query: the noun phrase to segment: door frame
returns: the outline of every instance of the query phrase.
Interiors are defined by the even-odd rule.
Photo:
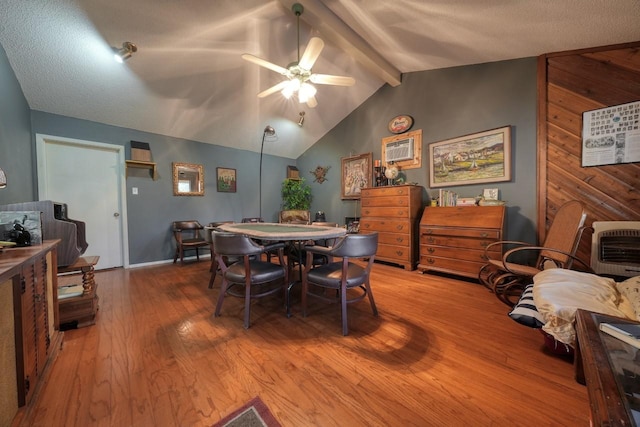
[[[126,196],[125,147],[120,145],[93,141],[62,137],[44,134],[36,133],[36,158],[37,160],[38,200],[47,200],[47,190],[46,175],[47,177],[45,148],[48,141],[53,141],[60,142],[88,149],[99,149],[112,151],[116,152],[118,164],[118,171],[120,178],[120,184],[118,190],[118,198],[121,224],[120,231],[121,251],[123,259],[123,268],[129,268],[128,233],[124,231],[128,229]]]

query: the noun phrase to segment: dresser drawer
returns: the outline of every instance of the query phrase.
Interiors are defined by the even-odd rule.
[[[361,198],[371,197],[380,198],[390,196],[396,197],[399,196],[409,196],[412,186],[408,186],[399,186],[364,188],[361,191]],[[417,188],[422,188],[420,187],[414,187]]]
[[[380,244],[379,242],[378,247],[376,254],[376,257],[391,259],[399,263],[406,262],[410,262],[412,258],[411,255],[411,249],[407,246],[403,246]]]
[[[379,244],[386,244],[402,246],[409,246],[411,242],[411,235],[407,233],[397,233],[379,232],[379,236],[378,241]]]
[[[494,239],[479,239],[459,237],[454,237],[434,235],[433,236],[427,235],[420,235],[420,245],[429,246],[434,246],[451,247],[461,249],[484,250],[487,246],[495,241]],[[500,245],[495,245],[491,250],[491,252],[500,252]]]
[[[408,207],[410,203],[410,199],[407,197],[389,196],[384,197],[362,197],[361,202],[363,208],[368,207]]]
[[[407,220],[395,220],[377,219],[369,218],[363,219],[361,216],[360,225],[361,230],[390,232],[405,233],[410,233],[412,228],[411,227],[411,222]]]
[[[410,212],[408,207],[363,207],[361,212],[361,216],[369,217],[396,218],[410,218]]]
[[[486,239],[499,240],[501,235],[501,230],[497,229],[467,228],[436,227],[430,226],[420,226],[420,235],[431,236],[465,237]]]

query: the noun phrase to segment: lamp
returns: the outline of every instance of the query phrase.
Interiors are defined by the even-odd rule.
[[[262,218],[261,210],[262,208],[262,173],[263,153],[265,138],[267,136],[275,136],[275,129],[269,125],[267,125],[263,132],[261,148],[260,156],[259,177],[259,218]]]
[[[5,172],[0,168],[0,188],[6,188],[7,185],[7,181]]]
[[[114,58],[118,63],[122,63],[131,57],[133,53],[137,52],[137,46],[133,43],[129,42],[125,42],[122,44],[122,48],[118,49],[117,48],[113,48],[115,52],[114,54]]]
[[[301,111],[299,114],[300,117],[299,118],[298,123],[297,121],[298,126],[302,127],[303,126],[305,113],[304,111]]]

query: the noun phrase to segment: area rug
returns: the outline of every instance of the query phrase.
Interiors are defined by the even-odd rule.
[[[264,403],[259,397],[255,397],[240,408],[225,417],[213,425],[212,427],[281,427],[280,423],[275,418]]]

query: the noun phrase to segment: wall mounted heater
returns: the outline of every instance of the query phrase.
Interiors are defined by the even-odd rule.
[[[592,237],[591,262],[591,268],[598,274],[628,277],[640,275],[640,221],[597,221],[592,224],[594,230]]]
[[[405,139],[392,142],[386,144],[385,149],[385,160],[387,163],[413,159],[414,153],[414,138],[409,138]]]

